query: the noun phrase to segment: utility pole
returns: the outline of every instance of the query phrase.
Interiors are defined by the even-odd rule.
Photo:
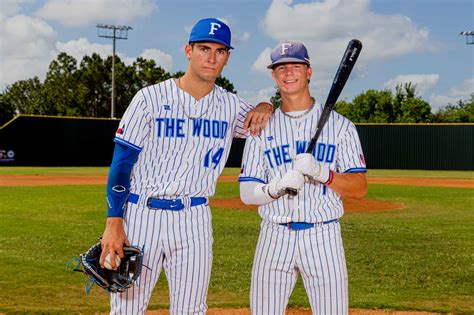
[[[466,36],[466,44],[474,44],[474,31],[464,31],[459,34],[460,35],[462,35]]]
[[[132,27],[128,26],[113,25],[97,24],[96,26],[98,29],[98,37],[113,38],[113,44],[112,67],[112,84],[111,107],[111,118],[115,118],[115,51],[116,39],[128,39],[128,31],[132,29]]]

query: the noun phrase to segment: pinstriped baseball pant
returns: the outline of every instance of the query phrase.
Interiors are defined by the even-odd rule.
[[[123,293],[111,294],[111,314],[144,314],[153,290],[163,267],[168,282],[170,297],[170,314],[205,314],[207,307],[206,301],[212,265],[212,246],[213,242],[210,207],[206,204],[186,209],[181,211],[153,210],[148,209],[142,202],[137,205],[129,203],[125,218],[127,236],[131,244],[144,247],[144,257],[143,264],[149,268],[143,267],[142,272],[135,285]]]
[[[348,314],[348,279],[340,227],[340,222],[336,222],[299,231],[290,230],[285,226],[263,221],[255,254],[252,273],[250,296],[251,313],[255,315],[284,314],[290,295],[293,290],[299,273],[301,274],[310,303],[313,314],[326,314],[331,315]]]

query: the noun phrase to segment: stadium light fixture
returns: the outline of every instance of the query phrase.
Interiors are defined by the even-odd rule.
[[[117,39],[124,39],[124,40],[128,39],[128,31],[133,29],[129,26],[117,25],[98,24],[96,25],[98,32],[98,37],[111,38],[113,39],[113,45],[112,68],[112,85],[111,108],[111,118],[115,118],[115,48]]]
[[[464,31],[459,34],[460,35],[462,35],[466,36],[466,44],[474,44],[474,31]]]

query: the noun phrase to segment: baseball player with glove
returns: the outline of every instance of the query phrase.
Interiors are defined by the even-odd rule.
[[[261,229],[253,263],[250,298],[252,314],[283,314],[299,274],[301,274],[310,302],[313,314],[348,314],[348,280],[339,220],[343,213],[342,197],[363,198],[367,193],[366,167],[359,139],[354,124],[336,112],[332,112],[312,153],[304,153],[314,133],[323,107],[310,96],[308,85],[312,74],[309,57],[305,46],[298,41],[281,42],[271,54],[272,63],[268,66],[272,71],[272,76],[280,91],[282,103],[260,135],[247,138],[242,161],[242,170],[239,178],[242,202],[259,205],[259,214],[262,218]],[[291,196],[286,193],[288,188],[298,191],[297,196]]]
[[[230,149],[233,137],[245,137],[247,126],[253,135],[264,126],[272,114],[272,104],[263,103],[254,108],[238,97],[216,85],[215,81],[228,61],[232,47],[230,28],[223,22],[213,18],[199,20],[191,31],[189,41],[184,50],[189,63],[186,73],[178,79],[172,79],[144,88],[137,93],[123,116],[116,133],[114,154],[108,177],[107,189],[108,217],[102,240],[102,253],[99,264],[104,265],[106,255],[110,255],[111,265],[115,268],[115,256],[123,257],[123,244],[132,244],[143,249],[143,264],[147,266],[142,272],[135,285],[125,291],[111,294],[111,313],[132,314],[145,313],[153,289],[163,268],[168,281],[171,314],[204,314],[207,308],[206,300],[211,271],[213,235],[208,197],[214,195],[217,179],[225,165]]]

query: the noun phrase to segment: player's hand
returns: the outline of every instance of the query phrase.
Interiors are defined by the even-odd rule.
[[[324,184],[328,182],[330,178],[330,169],[328,165],[317,162],[311,154],[307,153],[302,153],[304,154],[299,154],[295,157],[294,162],[294,167],[293,165],[294,170],[300,171],[304,175],[308,177],[309,179],[318,181]]]
[[[273,106],[269,103],[261,102],[252,110],[248,113],[244,122],[244,131],[246,134],[249,129],[252,136],[259,135],[261,131],[265,128],[269,120],[273,113]]]
[[[102,246],[102,253],[100,259],[100,264],[103,269],[104,267],[105,258],[109,252],[110,254],[110,260],[112,268],[115,269],[118,267],[115,263],[116,261],[115,257],[117,254],[120,258],[124,258],[123,249],[123,244],[130,245],[125,233],[123,225],[123,219],[118,217],[111,217],[107,219],[106,227],[101,240]]]
[[[293,170],[289,170],[280,178],[276,178],[271,181],[268,185],[268,192],[272,198],[277,198],[286,194],[288,189],[299,191],[303,187],[304,183],[304,178],[303,174],[299,171]]]

